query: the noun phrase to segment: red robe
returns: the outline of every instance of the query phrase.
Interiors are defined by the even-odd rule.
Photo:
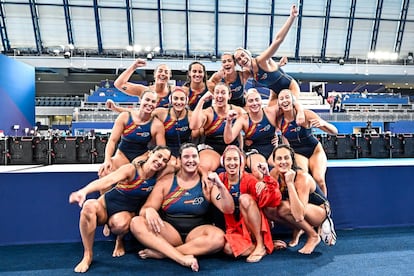
[[[271,233],[269,223],[262,210],[265,207],[275,207],[279,205],[281,201],[281,195],[277,181],[272,176],[265,176],[263,180],[267,187],[258,195],[256,192],[256,185],[259,181],[252,175],[246,172],[242,173],[240,183],[240,194],[246,193],[251,195],[258,205],[260,212],[262,224],[261,228],[267,253],[272,254],[274,247]],[[253,244],[250,233],[240,213],[240,219],[237,221],[233,214],[224,214],[226,226],[226,233],[225,237],[231,248],[235,257],[237,257],[250,248]],[[219,175],[220,178],[229,191],[231,186],[228,183],[228,178],[225,172]]]

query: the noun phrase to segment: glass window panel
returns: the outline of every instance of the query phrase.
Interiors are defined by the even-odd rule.
[[[243,42],[244,44],[244,16],[237,14],[219,14],[218,41],[218,47],[220,53],[227,52],[233,52],[236,48],[240,47],[244,47]]]
[[[65,19],[64,10],[62,6],[38,6],[39,18],[39,25],[41,33],[41,37],[44,47],[56,46],[61,45],[68,45],[68,39],[66,26]]]
[[[245,1],[219,1],[219,12],[241,13],[244,13],[245,9]]]
[[[351,5],[351,1],[332,1],[331,3],[331,7],[330,16],[339,17],[349,17]]]
[[[253,53],[260,53],[269,46],[269,17],[267,16],[253,15],[249,15],[248,20],[248,28],[247,39],[248,49]]]
[[[98,5],[101,7],[125,7],[125,0],[98,0]]]
[[[75,47],[77,48],[96,49],[98,48],[97,43],[96,29],[94,12],[93,8],[81,7],[70,7],[71,14],[73,35]]]
[[[195,0],[197,1],[192,0],[194,1],[189,1],[189,8],[190,10],[207,11],[211,11],[209,12],[215,11],[215,6],[214,1],[208,0]]]
[[[366,58],[368,53],[370,50],[371,39],[372,35],[372,31],[373,21],[371,20],[361,20],[355,19],[354,24],[350,49],[350,57],[357,57]]]
[[[126,18],[126,9],[117,9],[99,8],[100,19],[100,23],[103,49],[121,49],[120,45],[128,45],[128,32]]]
[[[189,16],[189,29],[190,51],[192,52],[213,53],[216,51],[214,49],[215,45],[215,25],[214,14],[210,13],[191,12]]]
[[[283,0],[275,0],[275,9],[274,11],[275,15],[285,15],[285,16],[290,14],[290,11],[292,6],[295,1]]]
[[[326,2],[326,0],[313,0],[311,1],[304,1],[303,6],[303,16],[325,16]]]
[[[173,50],[186,51],[186,41],[185,12],[167,11],[163,11],[162,13],[163,31],[163,35],[164,49],[169,51]]]
[[[272,1],[270,0],[257,0],[251,1],[251,0],[247,3],[249,4],[248,9],[249,13],[259,13],[270,14],[271,12],[271,5]]]
[[[36,48],[36,46],[30,10],[28,5],[16,5],[3,3],[4,11],[5,15],[5,23],[11,48]]]
[[[414,22],[407,22],[405,26],[405,30],[403,38],[401,47],[400,56],[404,57],[404,56],[408,55],[408,52],[414,52]]]
[[[68,3],[71,5],[78,5],[89,6],[89,7],[93,6],[93,1],[91,0],[68,0]]]
[[[326,49],[326,54],[325,52],[326,57],[343,57],[345,50],[347,33],[348,25],[348,19],[337,19],[331,18],[330,20],[328,33]]]
[[[291,27],[285,39],[281,45],[280,46],[275,55],[278,56],[294,56],[296,46],[297,24],[297,18]],[[287,16],[276,16],[274,22],[273,38],[271,39],[273,40],[288,18]]]
[[[376,50],[381,51],[394,52],[395,42],[397,34],[398,28],[397,22],[393,21],[381,21],[379,28],[378,39],[377,38]]]
[[[135,8],[144,8],[157,9],[158,7],[157,1],[149,0],[132,0],[131,3],[132,3],[131,6]]]
[[[134,10],[133,15],[134,43],[143,47],[147,47],[154,48],[159,45],[158,17],[158,12],[154,11]],[[122,47],[127,45],[129,41],[126,41],[125,45],[121,46]]]
[[[413,5],[409,5],[407,13],[407,20],[414,20],[414,5],[412,4]]]
[[[377,1],[358,1],[356,2],[355,17],[366,18],[375,18],[376,14]]]
[[[388,0],[383,2],[383,7],[381,17],[381,19],[388,19],[395,20],[399,20],[402,6],[402,0]]]
[[[161,8],[164,9],[181,10],[185,10],[186,7],[185,6],[186,0],[161,0]]]
[[[323,36],[324,22],[323,18],[303,18],[302,25],[301,34],[300,47],[300,51],[299,56],[320,56],[321,49]]]

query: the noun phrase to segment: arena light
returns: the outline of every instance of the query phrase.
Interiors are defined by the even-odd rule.
[[[393,52],[379,51],[372,51],[374,52],[369,52],[367,55],[368,59],[370,59],[380,61],[394,61],[398,59],[398,53]]]

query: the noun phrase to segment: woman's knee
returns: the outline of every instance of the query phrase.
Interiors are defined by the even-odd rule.
[[[130,231],[136,236],[142,235],[143,231],[146,227],[145,225],[146,223],[145,218],[141,216],[136,216],[132,218],[130,222]]]

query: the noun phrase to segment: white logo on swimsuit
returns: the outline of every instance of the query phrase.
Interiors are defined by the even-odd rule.
[[[194,198],[193,203],[193,205],[201,205],[204,201],[204,197],[197,197],[199,198]]]
[[[242,86],[238,86],[230,91],[234,92],[239,92],[242,88]]]
[[[137,136],[146,137],[150,136],[150,133],[148,132],[144,132],[142,133],[136,133]]]
[[[184,126],[180,128],[177,127],[176,130],[182,132],[184,132],[188,130],[190,128],[188,126]]]
[[[268,77],[267,73],[265,73],[259,78],[262,80],[263,80],[267,79],[267,75]]]
[[[148,186],[146,189],[147,192],[151,192],[153,190],[154,186]]]
[[[260,132],[264,131],[268,131],[270,129],[270,125],[268,123],[265,127],[259,130]]]

